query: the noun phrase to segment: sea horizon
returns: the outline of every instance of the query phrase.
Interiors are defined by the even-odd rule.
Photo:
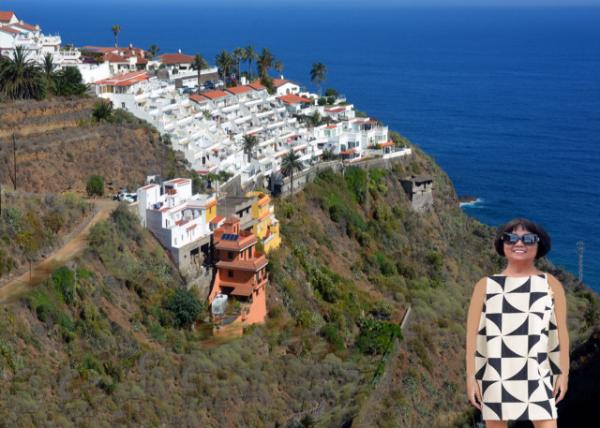
[[[235,9],[178,2],[139,9],[139,3],[125,4],[115,11],[102,5],[79,5],[64,1],[52,4],[8,1],[1,7],[13,9],[24,21],[39,24],[46,33],[60,33],[64,43],[83,45],[112,45],[111,25],[118,24],[123,28],[118,42],[146,48],[155,42],[163,53],[181,51],[191,54],[201,52],[212,64],[217,51],[242,46],[267,47],[285,64],[284,75],[310,88],[308,72],[312,63],[320,61],[328,66],[328,78],[323,87],[334,87],[359,109],[377,118],[427,152],[447,172],[459,195],[473,195],[480,202],[462,205],[465,212],[487,225],[496,226],[516,216],[526,216],[546,227],[554,242],[548,259],[577,276],[578,261],[575,244],[584,240],[584,282],[600,292],[600,225],[596,218],[600,211],[600,173],[597,167],[600,160],[600,31],[595,23],[600,21],[600,7],[469,7],[375,8],[367,15],[362,8],[318,7],[252,7],[240,4]],[[578,214],[565,220],[565,211]]]

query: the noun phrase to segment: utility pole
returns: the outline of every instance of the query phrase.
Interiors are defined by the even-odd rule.
[[[584,246],[584,242],[582,241],[578,241],[576,245],[578,256],[578,276],[579,282],[583,282],[583,262]]]
[[[12,178],[14,190],[15,192],[17,189],[17,176],[16,155],[16,138],[14,132],[12,136],[13,144],[13,176]]]

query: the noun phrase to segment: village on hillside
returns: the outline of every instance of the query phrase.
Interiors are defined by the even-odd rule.
[[[90,92],[154,126],[171,144],[173,149],[182,153],[192,170],[199,176],[209,177],[214,183],[211,194],[193,194],[191,178],[175,178],[164,181],[160,176],[148,176],[146,184],[127,196],[130,207],[168,252],[191,287],[195,285],[208,300],[216,330],[226,325],[239,326],[264,322],[266,317],[267,254],[280,245],[279,227],[270,195],[289,194],[306,184],[310,177],[308,171],[333,162],[345,166],[367,161],[381,162],[411,156],[411,150],[403,141],[391,138],[387,126],[356,111],[344,96],[329,88],[322,97],[320,86],[325,80],[326,67],[320,63],[314,64],[310,79],[319,87],[319,93],[313,93],[280,75],[276,79],[269,76],[269,69],[276,68],[274,57],[265,48],[260,56],[250,47],[240,50],[233,57],[223,51],[217,58],[217,66],[211,66],[199,55],[189,55],[181,52],[158,54],[159,48],[154,45],[147,50],[132,46],[118,47],[119,26],[114,26],[115,46],[63,46],[59,35],[44,35],[40,27],[23,22],[12,12],[0,12],[0,55],[10,57],[25,53],[27,60],[58,69],[76,67]],[[412,177],[405,178],[403,185],[416,210],[431,206],[431,177]],[[233,188],[234,192],[214,192],[219,186]],[[304,177],[294,187],[294,174]],[[249,63],[246,71],[241,72],[241,61]],[[254,74],[253,61],[259,71]]]

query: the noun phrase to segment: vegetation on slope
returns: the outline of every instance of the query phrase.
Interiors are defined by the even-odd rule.
[[[18,192],[8,192],[2,189],[0,207],[0,279],[9,274],[22,270],[30,262],[36,261],[42,253],[47,253],[62,243],[62,238],[76,227],[91,210],[91,205],[73,194],[59,195],[48,194],[44,195],[30,195]]]
[[[163,250],[123,206],[91,229],[88,252],[58,270],[42,285],[20,299],[0,308],[0,418],[8,425],[102,426],[131,425],[251,426],[255,427],[340,426],[353,422],[358,426],[462,425],[468,422],[473,413],[464,399],[464,336],[465,310],[474,283],[482,276],[502,269],[491,245],[494,231],[463,214],[448,177],[415,146],[416,158],[389,171],[346,168],[344,176],[324,170],[315,182],[292,198],[277,201],[276,213],[282,224],[283,246],[269,256],[268,323],[248,329],[242,339],[220,340],[210,337],[206,306],[191,292],[181,292],[183,282]],[[597,296],[565,274],[553,270],[566,285],[572,343],[583,341],[598,321]],[[434,209],[420,214],[412,211],[398,179],[409,173],[429,173],[434,177]],[[397,325],[409,304],[413,308],[406,330],[400,333]],[[389,382],[380,382],[383,365]],[[554,269],[541,261],[540,269]],[[401,340],[394,348],[394,336]]]

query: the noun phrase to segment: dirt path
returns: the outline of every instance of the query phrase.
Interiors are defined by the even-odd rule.
[[[64,263],[86,248],[87,244],[86,238],[90,228],[99,221],[108,218],[109,214],[117,207],[118,202],[110,200],[95,200],[96,212],[92,218],[87,220],[87,224],[77,233],[72,236],[62,247],[58,249],[43,260],[32,267],[31,278],[29,272],[26,272],[3,285],[0,286],[0,303],[3,303],[40,283],[50,276],[53,270],[58,266]]]

